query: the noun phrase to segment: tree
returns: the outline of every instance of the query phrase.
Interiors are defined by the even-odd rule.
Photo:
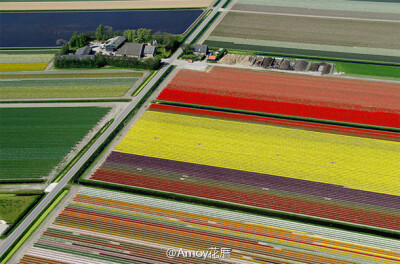
[[[77,46],[77,32],[74,32],[71,36],[70,40],[69,41],[69,48],[71,49]]]
[[[184,44],[183,50],[184,54],[188,55],[189,54],[193,54],[193,45],[191,44],[186,44],[185,46]]]
[[[173,50],[177,48],[179,44],[179,42],[176,36],[170,35],[172,34],[165,33],[163,37],[163,43],[165,47],[166,50]]]
[[[101,24],[97,27],[96,32],[96,39],[98,40],[102,40],[104,35],[104,26]]]
[[[137,33],[136,40],[138,43],[142,43],[145,41],[146,33],[146,29],[142,28],[141,28],[139,29],[138,29],[136,33]]]
[[[66,44],[64,44],[60,49],[59,54],[64,55],[64,54],[68,54],[70,50],[69,47],[68,43]]]
[[[120,31],[117,31],[113,32],[113,37],[122,36],[122,32]]]
[[[151,29],[145,29],[144,32],[144,42],[147,42],[152,40],[152,35],[153,33]]]
[[[123,38],[124,36],[129,42],[131,38],[131,30],[124,30],[123,34]]]
[[[132,42],[136,42],[135,41],[137,35],[137,31],[135,30],[130,30],[131,34],[131,38],[129,39],[128,40]]]

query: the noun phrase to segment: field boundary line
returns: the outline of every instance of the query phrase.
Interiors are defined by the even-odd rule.
[[[330,16],[314,15],[298,14],[282,13],[268,12],[256,11],[236,10],[231,10],[228,12],[241,13],[259,14],[268,15],[291,16],[299,17],[318,18],[334,19],[345,20],[367,21],[374,22],[385,22],[400,23],[400,20],[396,20],[376,19],[358,18],[344,17]]]

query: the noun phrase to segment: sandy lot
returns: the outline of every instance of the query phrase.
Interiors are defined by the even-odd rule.
[[[1,2],[0,10],[85,10],[108,9],[145,9],[168,8],[179,8],[202,7],[206,7],[210,5],[213,0],[139,0],[133,0],[129,1],[76,1],[44,2]]]

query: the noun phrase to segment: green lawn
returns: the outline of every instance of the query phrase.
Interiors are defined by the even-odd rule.
[[[0,194],[0,220],[3,220],[10,224],[15,224],[18,220],[28,209],[32,204],[36,202],[40,195],[23,195],[25,196],[17,195],[6,195]]]
[[[79,98],[102,97],[114,97],[123,96],[135,83],[144,73],[126,70],[98,70],[96,71],[53,71],[26,73],[17,72],[15,73],[6,73],[0,74],[0,99],[45,98]]]
[[[44,108],[34,107],[36,108],[0,108],[0,180],[30,180],[39,179],[47,176],[51,171],[71,150],[88,132],[111,108],[87,107],[66,107]]]
[[[338,72],[344,72],[346,75],[363,76],[379,77],[386,78],[400,79],[400,66],[373,65],[371,64],[348,63],[342,62],[335,62],[335,67]]]

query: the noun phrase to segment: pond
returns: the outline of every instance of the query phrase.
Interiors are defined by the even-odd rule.
[[[122,31],[126,29],[151,28],[155,32],[159,31],[175,34],[181,34],[192,24],[204,10],[152,10],[130,11],[102,11],[36,12],[0,12],[0,47],[49,47],[60,46],[68,40],[73,32],[84,32],[95,31],[99,24],[112,27],[114,31]]]

